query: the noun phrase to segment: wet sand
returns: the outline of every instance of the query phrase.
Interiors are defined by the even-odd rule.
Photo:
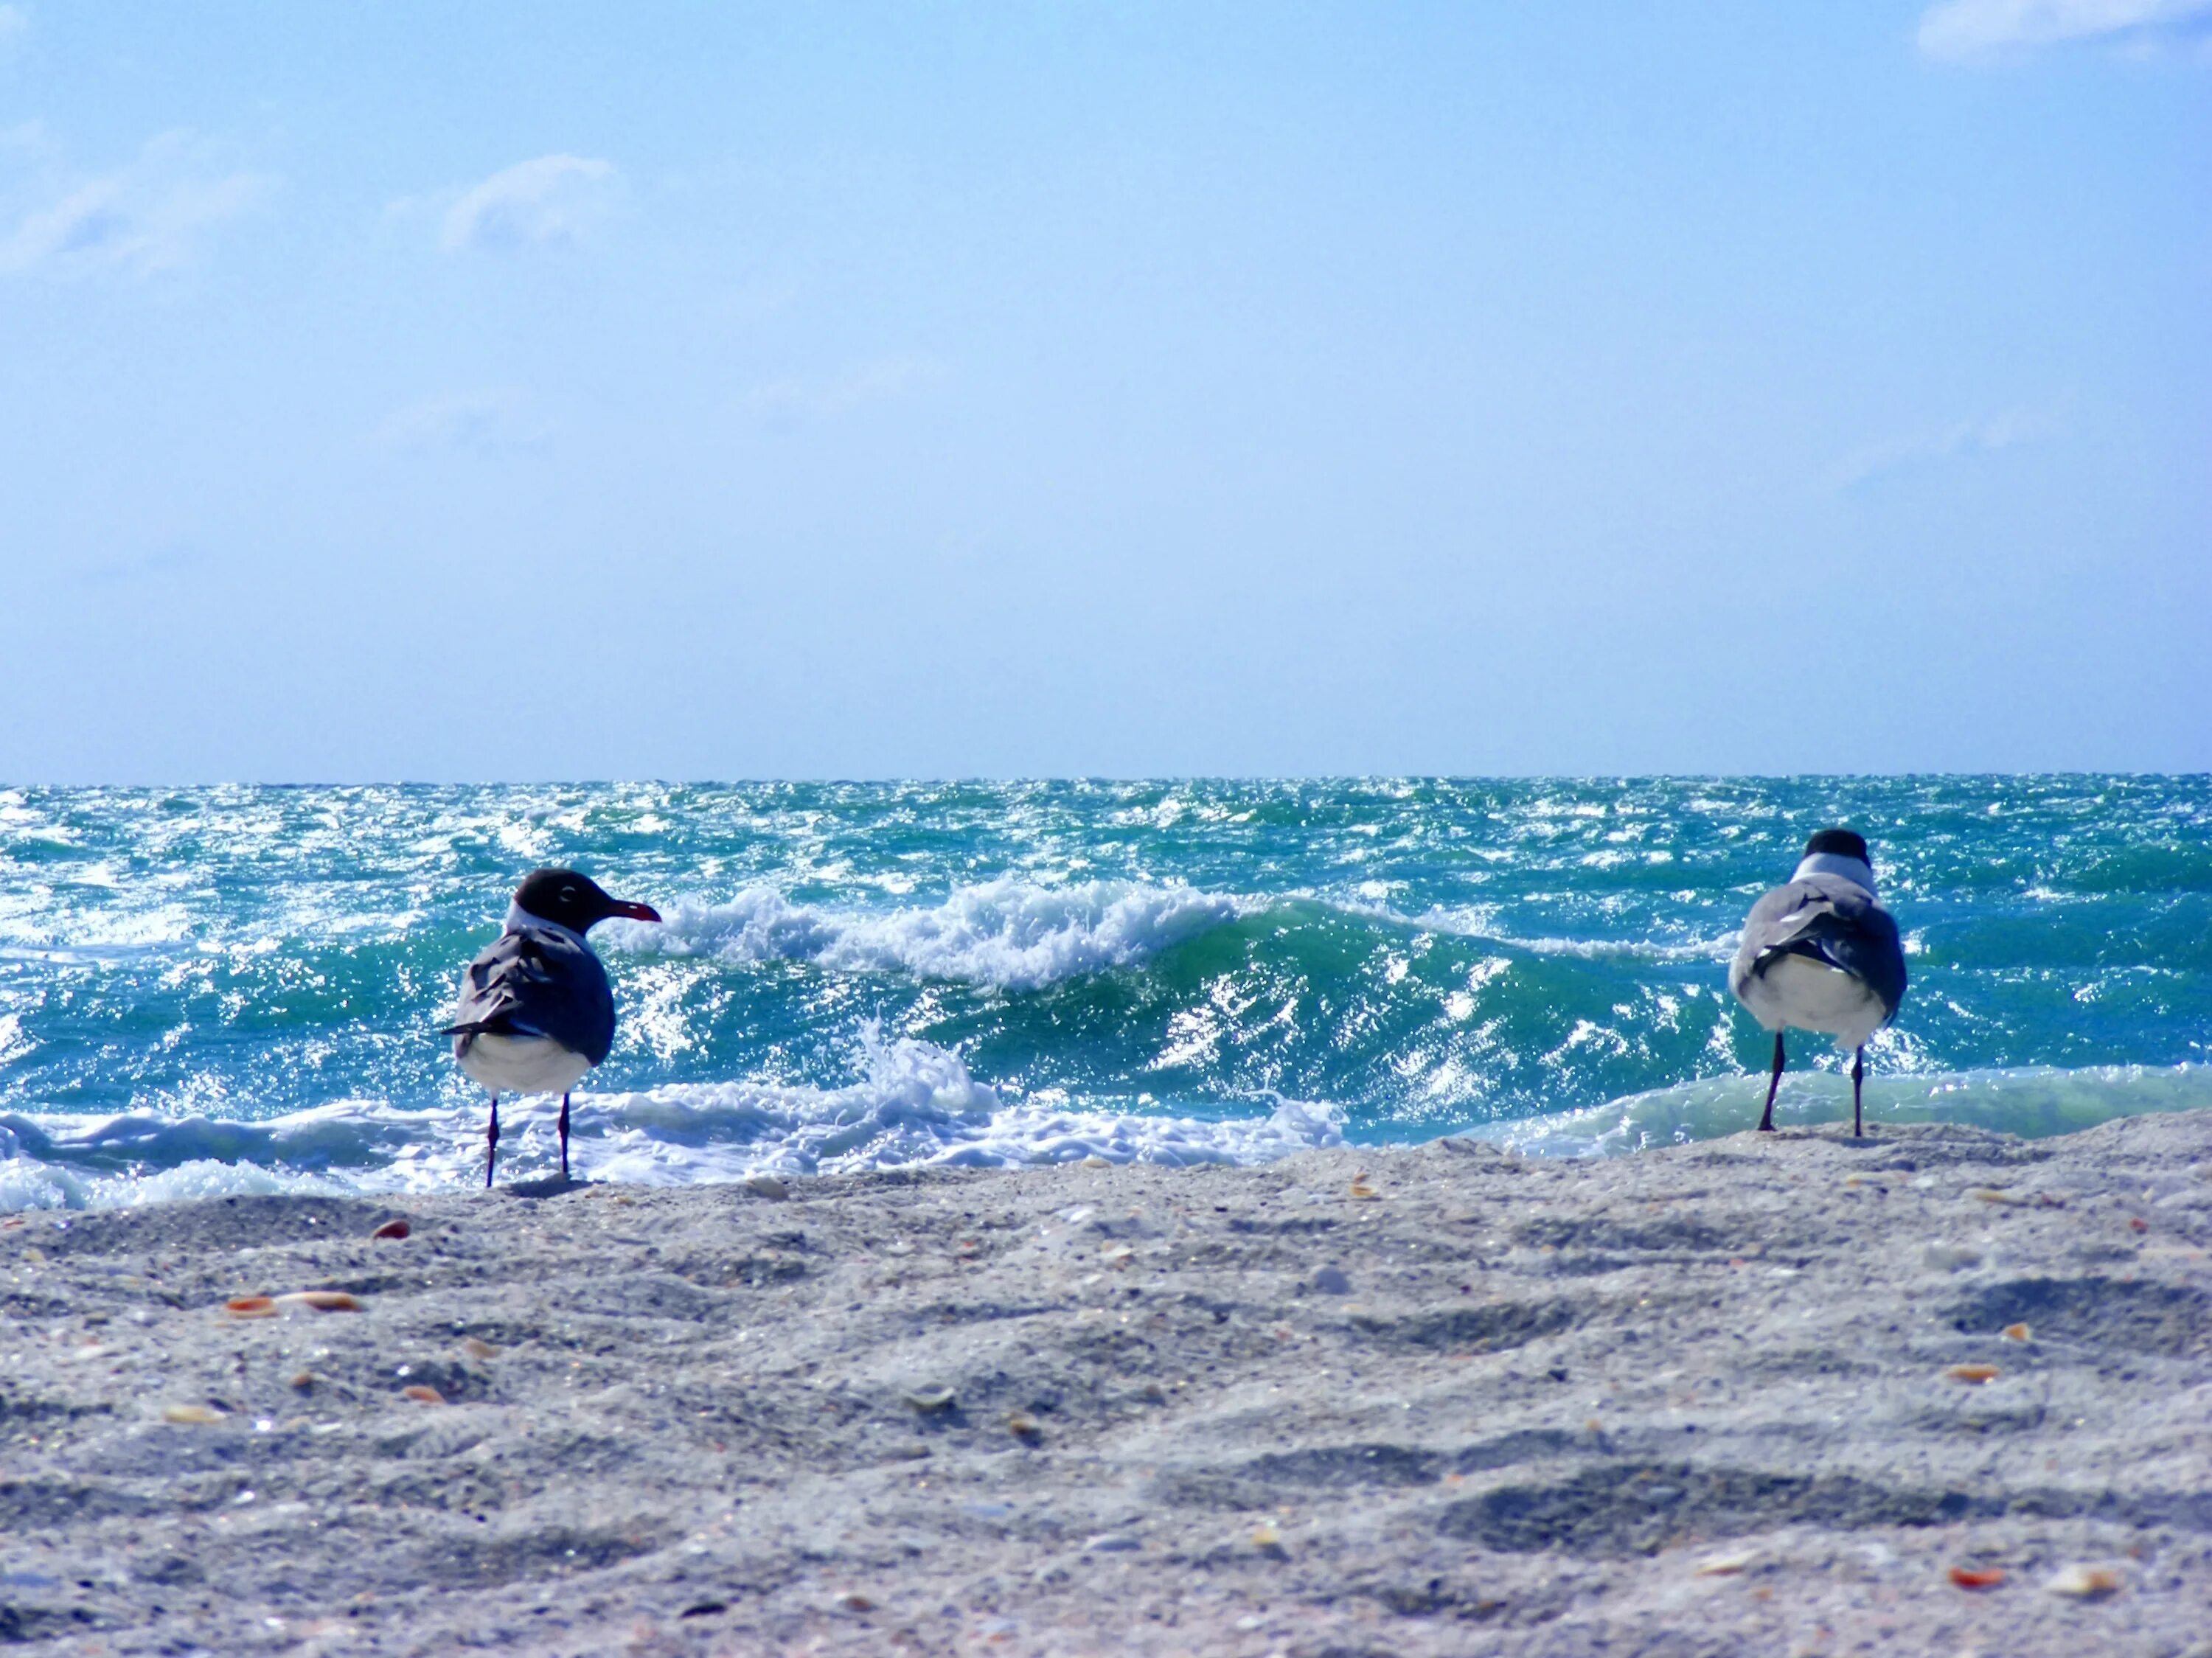
[[[52,1653],[518,1653],[1765,1654],[2212,1655],[2212,1114],[2197,1112],[2031,1143],[1960,1128],[1784,1131],[1584,1164],[1522,1159],[1468,1144],[1305,1154],[1268,1167],[924,1173],[675,1190],[586,1187],[380,1201],[244,1198],[9,1222],[0,1239],[0,1642]],[[229,1297],[343,1291],[359,1309],[228,1313]]]

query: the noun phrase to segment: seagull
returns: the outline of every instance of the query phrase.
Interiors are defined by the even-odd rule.
[[[454,1037],[453,1054],[464,1072],[491,1093],[485,1187],[492,1186],[499,1134],[499,1093],[562,1093],[559,1132],[562,1180],[568,1179],[569,1090],[587,1071],[605,1060],[617,1022],[609,980],[585,936],[595,923],[616,916],[657,923],[660,915],[647,904],[614,899],[585,875],[568,868],[547,868],[528,875],[513,896],[501,936],[468,964],[452,1022],[439,1033]]]
[[[1862,835],[1832,827],[1814,834],[1790,881],[1764,894],[1749,911],[1729,975],[1730,991],[1775,1037],[1772,1068],[1760,1130],[1771,1132],[1774,1100],[1784,1065],[1784,1031],[1789,1026],[1832,1035],[1839,1049],[1853,1052],[1854,1135],[1863,1135],[1863,1043],[1894,1017],[1906,988],[1907,974],[1897,924],[1877,900],[1869,849]]]

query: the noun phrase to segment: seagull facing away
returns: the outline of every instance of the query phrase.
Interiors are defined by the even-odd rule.
[[[1790,882],[1763,894],[1749,912],[1729,975],[1730,990],[1775,1037],[1771,1077],[1759,1130],[1771,1132],[1775,1096],[1784,1065],[1784,1031],[1789,1026],[1832,1035],[1840,1049],[1853,1052],[1854,1135],[1863,1134],[1862,1098],[1864,1042],[1894,1017],[1907,986],[1907,972],[1896,922],[1879,903],[1867,844],[1856,832],[1831,827],[1814,833]]]
[[[649,905],[613,899],[587,877],[572,869],[538,869],[524,880],[511,902],[501,936],[468,964],[451,1023],[440,1031],[454,1038],[454,1055],[464,1072],[491,1093],[485,1187],[492,1186],[499,1134],[498,1095],[561,1092],[562,1097],[558,1125],[562,1180],[568,1179],[569,1090],[589,1069],[605,1060],[611,1044],[617,1018],[607,974],[585,938],[591,926],[615,915],[657,923],[662,918]]]

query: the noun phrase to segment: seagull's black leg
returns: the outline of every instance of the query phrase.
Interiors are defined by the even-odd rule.
[[[1773,1132],[1772,1112],[1779,1081],[1784,1067],[1784,1048],[1783,1032],[1778,1031],[1775,1036],[1773,1063],[1764,1114],[1757,1128],[1763,1132]]]
[[[1855,1050],[1855,1059],[1851,1076],[1854,1088],[1855,1138],[1863,1137],[1861,1094],[1863,1074],[1863,1046]]]
[[[568,1156],[568,1145],[570,1125],[569,1096],[564,1091],[558,1123],[562,1177],[564,1183],[569,1179]]]
[[[499,1133],[497,1109],[497,1096],[495,1092],[491,1095],[490,1111],[488,1134],[488,1147],[486,1188],[490,1189],[493,1184]]]

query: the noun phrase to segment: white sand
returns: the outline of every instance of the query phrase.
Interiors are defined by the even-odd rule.
[[[1520,1159],[1477,1146],[1307,1154],[1263,1169],[1069,1169],[795,1181],[784,1200],[732,1187],[463,1195],[400,1203],[238,1199],[10,1224],[0,1242],[0,1643],[73,1653],[613,1653],[1765,1654],[2212,1655],[2212,1114],[2198,1112],[2027,1144],[1964,1128],[1784,1133],[1583,1164]],[[237,1320],[225,1297],[313,1287],[349,1290],[366,1310]],[[2098,1599],[2052,1593],[2053,1576],[2094,1566],[2117,1587]],[[2004,1573],[1993,1588],[1959,1588],[1952,1567]],[[395,1213],[413,1223],[404,1242],[366,1236]]]

